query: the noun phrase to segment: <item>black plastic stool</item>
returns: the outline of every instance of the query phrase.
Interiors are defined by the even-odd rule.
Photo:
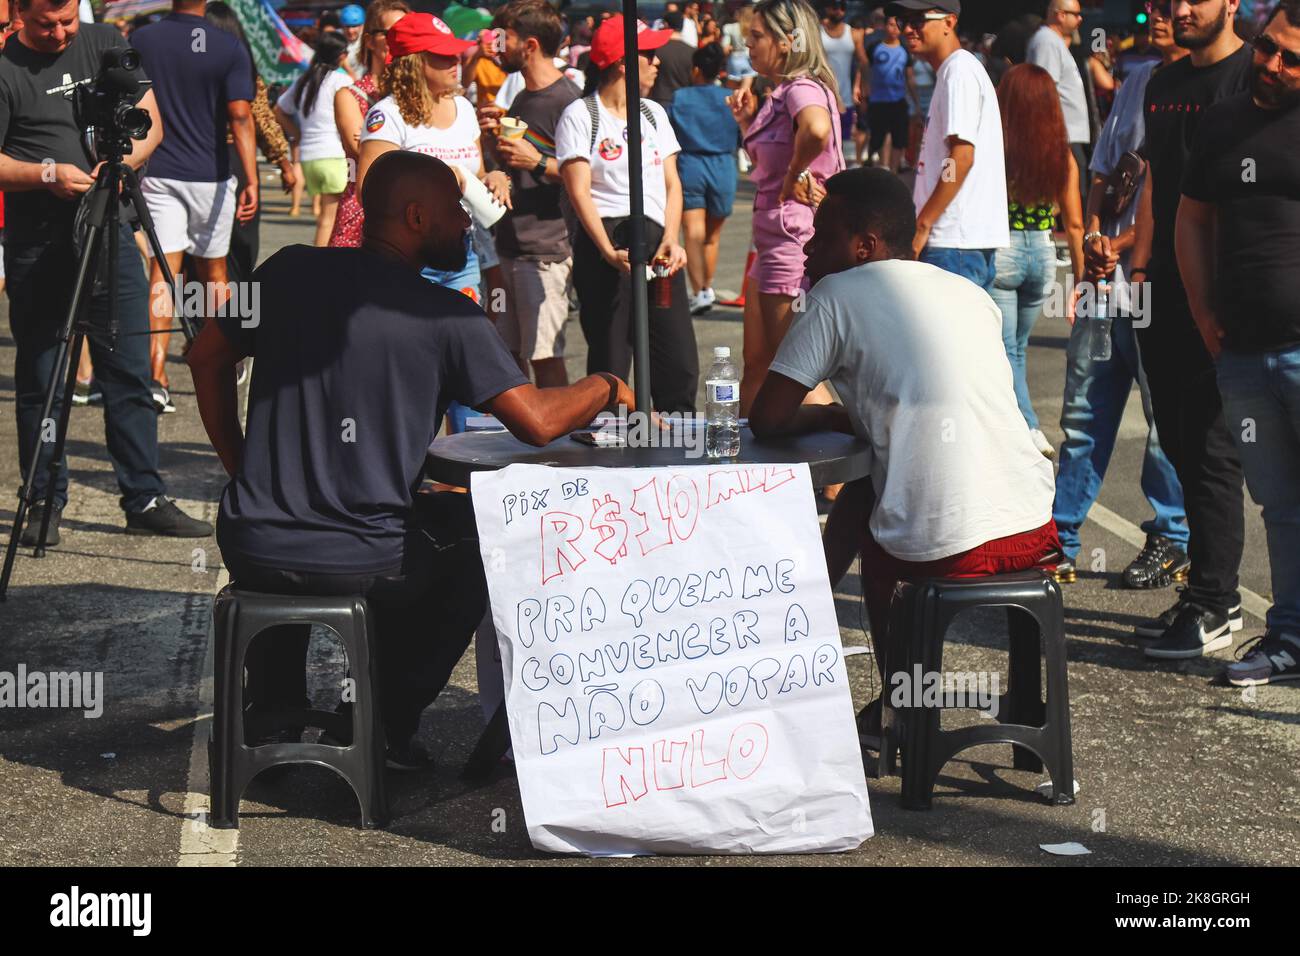
[[[936,779],[943,766],[959,752],[973,746],[995,743],[1013,744],[1013,768],[1041,772],[1045,763],[1052,780],[1051,802],[1061,806],[1075,803],[1062,595],[1057,583],[1040,570],[1012,574],[960,579],[925,579],[897,584],[890,609],[891,647],[905,647],[902,662],[886,661],[888,672],[882,696],[882,747],[879,767],[883,773],[896,774],[895,747],[900,748],[903,762],[901,804],[906,809],[929,809]],[[1009,629],[1009,687],[998,699],[997,723],[948,731],[940,730],[941,707],[920,707],[912,697],[903,708],[893,708],[890,701],[894,674],[902,670],[912,681],[916,663],[924,676],[941,674],[945,636],[955,617],[965,609],[1006,606]],[[1046,704],[1042,698],[1040,655],[1045,653],[1048,686]]]
[[[236,590],[231,585],[221,591],[214,600],[214,712],[211,741],[209,745],[211,825],[216,828],[237,828],[241,796],[249,781],[261,771],[277,765],[307,763],[331,768],[349,782],[359,801],[363,827],[381,827],[389,821],[385,781],[386,740],[378,702],[378,672],[374,641],[375,629],[364,599],[357,597],[287,596]],[[245,714],[244,671],[246,654],[254,638],[269,627],[288,624],[319,624],[331,628],[342,640],[357,694],[351,708],[350,747],[305,743],[276,743],[249,747],[244,733],[247,718],[249,735],[258,740],[272,731],[307,726],[321,727],[340,739],[349,738],[349,720],[340,714],[304,708]]]

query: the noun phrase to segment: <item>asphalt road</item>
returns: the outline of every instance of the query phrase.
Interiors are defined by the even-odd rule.
[[[294,768],[272,783],[256,782],[246,795],[240,831],[211,831],[205,824],[207,777],[205,744],[211,711],[210,598],[223,578],[216,543],[126,537],[97,408],[74,409],[70,442],[72,493],[64,522],[64,544],[39,561],[21,552],[8,604],[0,605],[0,670],[103,672],[103,716],[88,718],[67,709],[0,709],[0,865],[92,864],[221,865],[573,863],[532,851],[527,839],[517,785],[508,770],[483,785],[468,785],[457,775],[482,726],[471,653],[462,661],[446,691],[426,714],[421,737],[440,762],[431,773],[392,778],[393,825],[381,833],[358,830],[355,802],[345,784],[324,769]],[[1084,532],[1085,572],[1066,591],[1077,804],[1049,807],[1033,791],[1041,775],[1012,770],[1007,746],[972,749],[944,769],[932,812],[906,812],[898,807],[898,779],[868,780],[877,835],[855,852],[836,855],[706,860],[712,863],[824,865],[1019,864],[1069,865],[1292,864],[1300,851],[1300,797],[1295,770],[1300,754],[1300,687],[1282,685],[1245,693],[1213,683],[1228,653],[1180,664],[1145,661],[1130,634],[1134,621],[1165,609],[1174,593],[1122,591],[1115,578],[1141,543],[1137,526],[1149,513],[1137,483],[1146,429],[1134,395],[1096,511]],[[172,494],[192,513],[212,517],[224,477],[203,433],[186,368],[177,361],[171,370],[179,412],[161,419],[162,468]],[[1049,438],[1058,443],[1066,332],[1064,320],[1042,319],[1030,344],[1029,371],[1032,396]],[[998,622],[991,614],[962,622],[945,667],[1006,672]],[[11,338],[0,334],[0,432],[8,449],[0,459],[0,487],[17,488]],[[1261,612],[1269,595],[1267,559],[1258,509],[1250,504],[1243,584],[1257,595],[1247,609]],[[269,193],[261,240],[264,256],[285,243],[311,241],[311,221],[287,218],[285,201]],[[719,288],[739,288],[750,218],[743,198],[724,232]],[[695,323],[703,366],[714,344],[741,346],[740,312],[719,308]],[[857,577],[851,574],[836,596],[845,644],[864,644]],[[313,642],[313,683],[319,692],[342,676],[341,656],[331,643]],[[847,660],[858,706],[875,694],[870,656]],[[1082,842],[1092,855],[1068,858],[1047,855],[1040,843]],[[692,865],[697,857],[599,862],[599,865]],[[570,330],[572,372],[582,371],[582,335],[575,322]],[[1250,612],[1240,641],[1259,632],[1262,620]],[[13,514],[11,498],[0,509],[6,531]]]

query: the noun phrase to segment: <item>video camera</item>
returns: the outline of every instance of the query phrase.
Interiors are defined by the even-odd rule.
[[[149,112],[134,105],[139,92],[152,84],[134,74],[140,65],[140,53],[127,47],[104,51],[98,74],[92,82],[74,88],[68,95],[72,100],[76,122],[85,132],[84,145],[92,162],[116,156],[120,158],[131,151],[131,140],[143,140],[153,123]]]

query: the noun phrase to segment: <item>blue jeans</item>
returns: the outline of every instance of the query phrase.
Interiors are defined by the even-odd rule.
[[[1002,333],[1004,346],[1013,374],[1013,382],[1018,405],[1029,428],[1036,431],[1040,425],[1031,403],[1026,374],[1026,352],[1031,331],[1041,313],[1048,289],[1056,276],[1055,247],[1048,231],[1011,230],[1011,245],[995,253],[995,281],[990,293],[1001,312],[1003,320]]]
[[[121,493],[120,504],[126,512],[139,512],[166,489],[158,470],[158,415],[152,403],[150,383],[148,282],[129,226],[124,223],[119,228],[117,272],[119,338],[111,345],[103,334],[87,336],[96,382],[103,394],[106,449]],[[42,401],[54,368],[61,328],[74,288],[78,258],[69,240],[7,244],[4,250],[10,325],[16,347],[15,380],[20,467],[25,475],[41,428]],[[97,284],[90,298],[89,317],[93,328],[106,329],[108,321],[108,289]],[[47,463],[53,452],[53,443],[42,444],[34,484],[36,500],[43,501],[48,485]],[[68,473],[65,459],[55,477],[54,502],[61,509],[67,502]],[[65,382],[59,380],[51,416],[58,419]],[[108,257],[106,238],[100,261]]]
[[[1262,509],[1268,545],[1274,603],[1265,620],[1269,631],[1284,631],[1300,637],[1300,345],[1283,350],[1258,353],[1223,352],[1216,361],[1216,376],[1223,404],[1224,418],[1240,455],[1248,491]]]
[[[1135,379],[1138,384],[1148,431],[1140,485],[1155,515],[1142,524],[1143,533],[1162,535],[1185,549],[1189,540],[1181,486],[1174,468],[1162,450],[1155,425],[1148,386],[1141,365],[1136,338],[1129,319],[1117,318],[1112,325],[1112,358],[1101,362],[1090,357],[1090,332],[1087,319],[1074,322],[1067,348],[1066,381],[1061,422],[1066,439],[1060,450],[1053,515],[1066,556],[1075,560],[1080,547],[1079,530],[1097,497],[1113,451],[1117,432]]]
[[[936,266],[946,271],[968,279],[988,292],[992,292],[994,281],[994,256],[996,249],[973,249],[939,248],[927,245],[920,254],[919,260]]]
[[[467,289],[473,291],[472,297],[476,303],[482,304],[481,278],[480,263],[473,244],[473,229],[465,235],[466,262],[464,267],[457,271],[439,271],[426,267],[421,271],[422,276],[431,282],[468,295]],[[447,412],[450,433],[459,433],[465,430],[467,419],[472,410],[453,400],[449,405]]]

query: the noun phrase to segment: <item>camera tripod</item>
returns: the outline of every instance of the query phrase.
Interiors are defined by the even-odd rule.
[[[169,288],[173,304],[177,302],[175,282],[157,236],[134,169],[124,161],[126,142],[111,150],[110,158],[104,162],[86,199],[86,235],[78,263],[72,298],[61,328],[57,353],[44,396],[39,429],[19,493],[19,500],[0,576],[0,602],[4,602],[24,524],[35,493],[35,480],[41,464],[42,451],[49,442],[47,432],[59,384],[63,382],[63,398],[47,465],[47,484],[39,532],[33,557],[44,558],[57,478],[63,460],[71,407],[76,385],[77,361],[87,334],[107,335],[110,347],[115,346],[119,333],[117,317],[119,231],[122,204],[131,203]],[[108,251],[106,277],[109,322],[106,330],[92,327],[86,319],[105,245]],[[197,332],[191,319],[180,310],[180,329],[191,344]],[[150,331],[127,335],[155,333]]]

